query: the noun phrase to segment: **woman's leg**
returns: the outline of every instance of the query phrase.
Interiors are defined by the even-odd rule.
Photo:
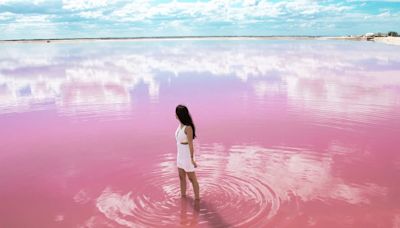
[[[199,200],[200,199],[199,192],[199,186],[195,172],[187,172],[188,177],[192,184],[194,193],[195,195],[195,200]]]
[[[185,197],[186,195],[186,173],[184,169],[178,168],[179,173],[180,185],[181,193],[181,197]]]

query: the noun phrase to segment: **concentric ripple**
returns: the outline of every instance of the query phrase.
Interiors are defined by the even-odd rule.
[[[247,172],[238,173],[233,170],[225,153],[203,153],[198,156],[199,166],[196,172],[200,186],[201,202],[194,201],[192,187],[190,181],[187,182],[187,198],[181,198],[179,181],[174,154],[168,154],[163,156],[158,168],[151,172],[146,173],[143,177],[143,182],[132,191],[119,197],[123,202],[124,206],[109,206],[109,208],[117,209],[117,214],[114,209],[110,211],[99,205],[99,199],[103,201],[110,195],[110,191],[103,192],[103,195],[98,198],[98,209],[108,217],[121,225],[130,226],[176,226],[180,224],[184,226],[196,225],[203,227],[225,227],[229,226],[244,227],[265,225],[278,212],[280,205],[280,201],[273,189],[259,177],[263,174],[258,172],[257,167],[249,168]]]

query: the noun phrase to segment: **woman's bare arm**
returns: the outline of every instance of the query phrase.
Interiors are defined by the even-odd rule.
[[[188,141],[190,152],[191,159],[193,160],[194,156],[193,138],[193,130],[191,126],[187,126],[185,130],[186,136],[187,134]]]

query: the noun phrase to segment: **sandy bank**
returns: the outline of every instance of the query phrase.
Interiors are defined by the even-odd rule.
[[[350,36],[352,37],[348,36],[334,36],[330,37],[319,37],[315,39],[322,40],[343,40],[360,41],[367,41],[367,38],[359,36]]]
[[[388,44],[396,45],[400,45],[400,37],[375,37],[373,40],[376,42],[380,42]]]

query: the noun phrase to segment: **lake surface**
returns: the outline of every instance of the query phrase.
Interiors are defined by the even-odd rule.
[[[163,41],[0,44],[0,227],[231,227],[400,227],[400,47],[368,42],[334,41],[186,40]],[[188,199],[181,199],[176,161],[175,131],[178,125],[174,108],[179,104],[187,105],[196,124],[198,137],[194,142],[201,199],[200,203],[194,203],[192,187],[188,185]]]

